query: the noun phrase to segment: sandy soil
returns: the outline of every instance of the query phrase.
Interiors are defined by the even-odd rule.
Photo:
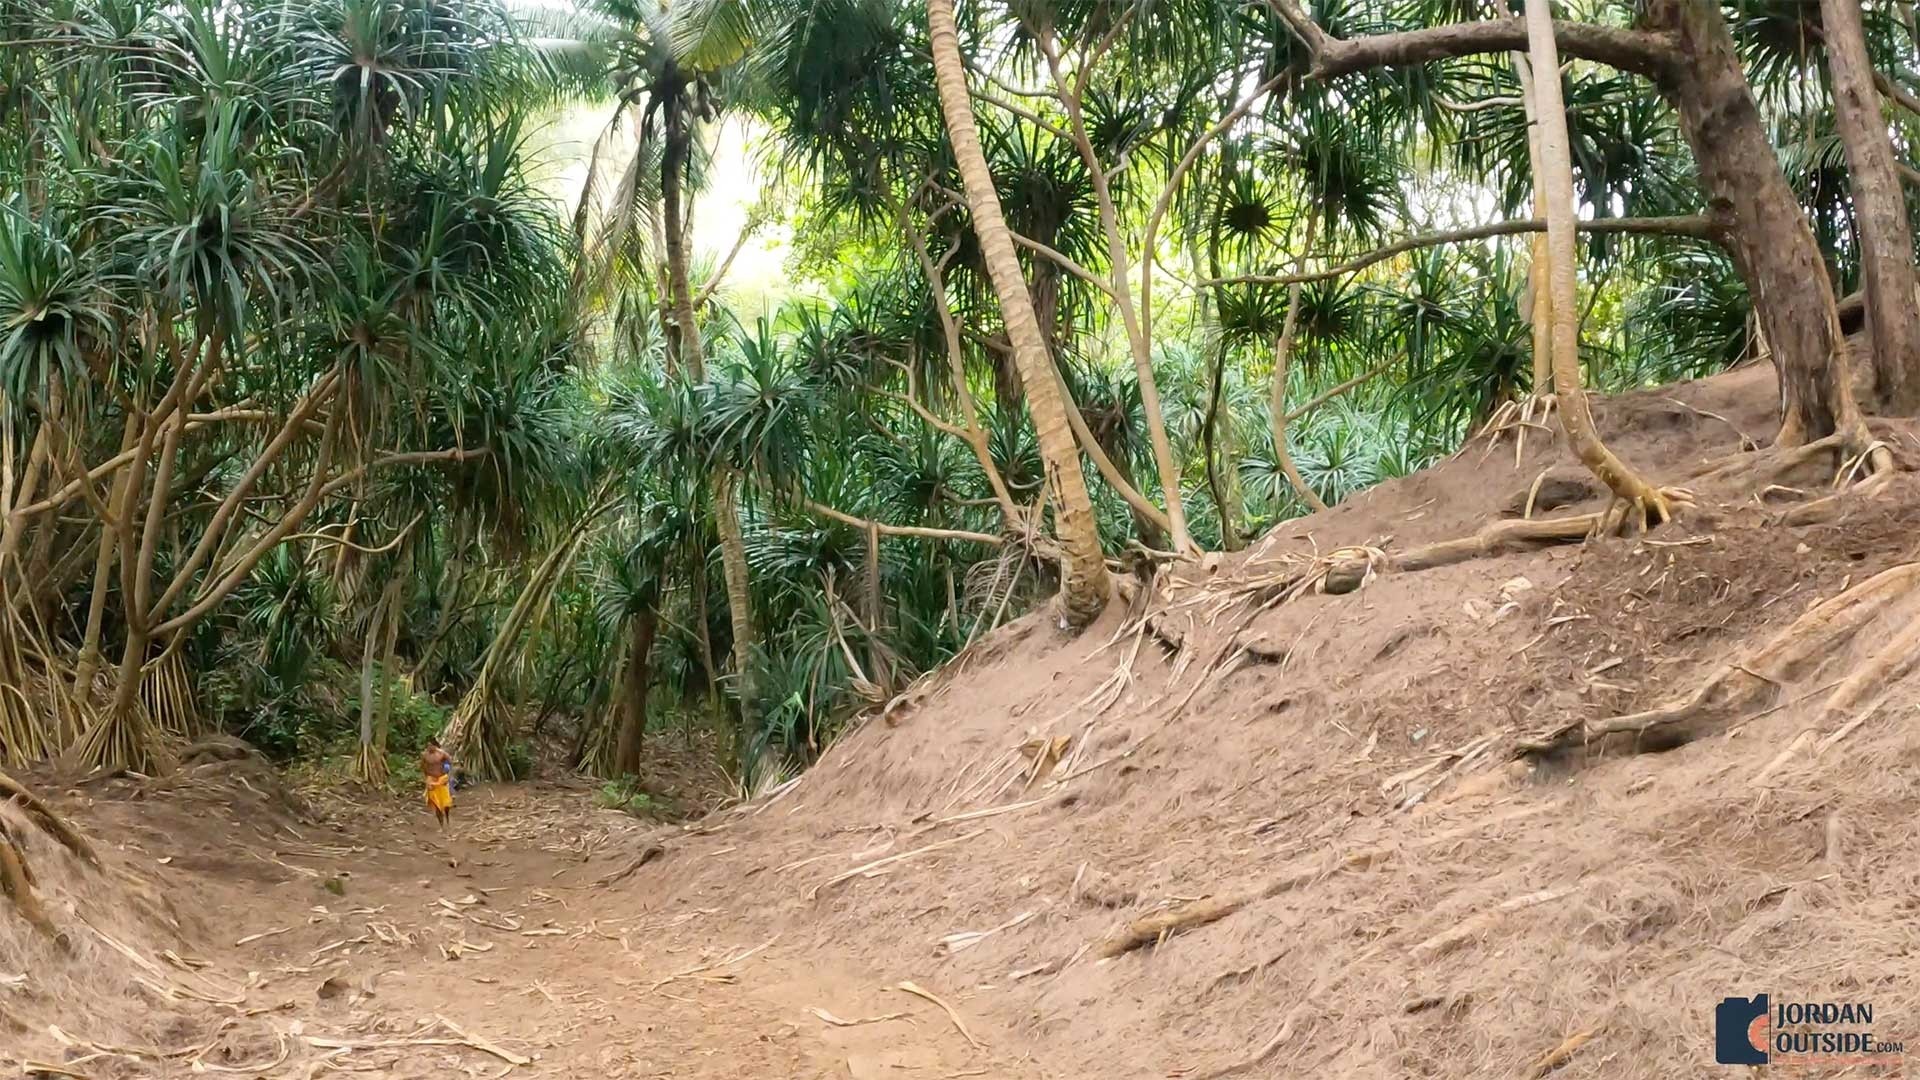
[[[1910,477],[1825,524],[1789,528],[1750,487],[1701,485],[1701,508],[1650,537],[1598,540],[1376,578],[1355,594],[1268,601],[1262,575],[1338,545],[1395,549],[1463,535],[1520,508],[1543,471],[1553,514],[1600,505],[1538,431],[1518,454],[1510,437],[1285,528],[1245,555],[1186,570],[1141,619],[1117,605],[1092,631],[1068,638],[1039,614],[1002,629],[841,742],[794,786],[679,829],[595,811],[585,791],[550,786],[486,789],[463,801],[456,835],[438,838],[419,807],[333,794],[299,805],[243,761],[165,782],[48,793],[109,851],[111,874],[84,870],[42,844],[32,852],[78,962],[0,918],[0,1019],[0,1064],[29,1057],[89,1076],[233,1074],[298,1077],[354,1068],[380,1075],[770,1077],[1631,1077],[1714,1075],[1712,1013],[1725,995],[1872,1002],[1876,1035],[1920,1048],[1920,866],[1911,855],[1920,800],[1919,692],[1899,682],[1841,736],[1817,710],[1822,691],[1894,627],[1880,623],[1770,705],[1669,752],[1516,759],[1518,741],[1578,717],[1603,718],[1665,702],[1850,584],[1920,556],[1920,501]],[[1599,419],[1623,456],[1672,479],[1770,429],[1771,372],[1753,370],[1603,403]],[[1232,898],[1234,910],[1127,951],[1107,948],[1131,923]],[[1830,463],[1785,481],[1816,495]],[[1898,1067],[1858,1065],[1810,1075],[1887,1075]],[[1886,431],[1903,456],[1920,447],[1909,431]]]

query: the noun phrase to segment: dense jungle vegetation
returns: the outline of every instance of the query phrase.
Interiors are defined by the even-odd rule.
[[[574,766],[607,778],[638,772],[663,730],[716,730],[737,781],[764,785],[813,759],[849,717],[1039,602],[1080,623],[1107,602],[1110,573],[1246,545],[1273,525],[1423,467],[1487,424],[1566,425],[1570,446],[1651,526],[1685,503],[1583,432],[1583,386],[1613,392],[1769,361],[1781,370],[1782,444],[1827,440],[1885,469],[1862,417],[1920,408],[1920,322],[1906,186],[1920,106],[1913,5],[1855,0],[1574,0],[1548,8],[1493,0],[1060,0],[585,0],[572,8],[474,0],[8,0],[0,25],[0,766],[57,758],[77,768],[163,770],[187,736],[222,728],[285,758],[328,758],[378,781],[437,733],[479,774],[523,772],[534,731],[569,732]],[[700,257],[692,239],[722,140],[748,136],[762,195],[742,234]],[[583,109],[606,118],[577,201],[555,198],[548,126]],[[748,304],[728,289],[734,253],[785,235],[786,294]]]

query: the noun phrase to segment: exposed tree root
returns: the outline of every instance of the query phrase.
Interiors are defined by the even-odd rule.
[[[1402,849],[1395,845],[1356,849],[1343,854],[1337,850],[1299,861],[1266,882],[1142,916],[1120,927],[1094,947],[1093,954],[1102,959],[1116,957],[1143,946],[1156,943],[1176,933],[1216,922],[1255,902],[1274,897],[1341,872],[1366,869],[1390,859]],[[1413,848],[1425,849],[1454,841],[1491,826],[1523,818],[1547,810],[1554,804],[1540,803],[1519,808],[1484,820],[1470,822],[1419,841]]]
[[[37,824],[75,855],[90,865],[97,867],[101,864],[96,853],[89,842],[28,789],[4,773],[0,773],[0,797],[5,797],[25,810]]]
[[[355,779],[370,785],[380,785],[385,783],[389,777],[389,769],[385,754],[376,745],[368,743],[360,743],[357,748],[353,769]]]
[[[469,774],[479,778],[497,780],[512,778],[512,765],[507,752],[515,730],[513,710],[491,681],[484,681],[472,688],[457,706],[444,737],[448,750]]]
[[[50,920],[34,892],[32,876],[21,853],[3,823],[0,823],[0,895],[6,896],[20,916],[30,925],[64,947],[67,939]]]
[[[35,882],[23,850],[4,819],[0,819],[0,894],[6,897],[23,920],[64,949],[68,946],[67,936],[54,925],[34,891]],[[97,855],[89,842],[26,788],[4,774],[0,774],[0,796],[24,811],[32,821],[79,858],[95,868],[100,865]]]
[[[108,708],[102,711],[68,752],[67,763],[83,771],[115,772],[130,770],[156,774],[169,770],[175,762],[172,754],[162,742],[147,714],[144,704],[136,700],[124,709]]]
[[[1477,559],[1558,544],[1579,542],[1620,527],[1624,520],[1618,504],[1605,511],[1564,517],[1505,520],[1489,524],[1472,535],[1416,547],[1400,553],[1391,553],[1375,548],[1345,548],[1330,554],[1322,588],[1329,593],[1352,592],[1378,573],[1423,571]]]
[[[1749,711],[1771,706],[1787,686],[1808,678],[1875,620],[1913,595],[1920,584],[1920,562],[1892,568],[1816,605],[1745,660],[1721,666],[1688,696],[1658,708],[1596,722],[1576,721],[1518,743],[1522,755],[1548,754],[1583,746],[1591,750],[1659,751],[1680,746]],[[1911,614],[1890,640],[1842,678],[1822,705],[1819,722],[1826,724],[1871,705],[1890,684],[1920,664],[1920,614]]]

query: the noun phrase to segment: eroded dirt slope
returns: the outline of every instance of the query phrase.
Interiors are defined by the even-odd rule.
[[[1833,461],[1758,480],[1741,473],[1697,483],[1698,508],[1655,534],[1499,554],[1420,572],[1383,572],[1344,596],[1283,588],[1320,554],[1356,544],[1398,553],[1526,512],[1568,516],[1604,506],[1544,432],[1527,428],[1373,492],[1119,603],[1088,633],[1063,636],[1041,612],[1001,630],[842,741],[796,785],[680,830],[593,812],[583,792],[503,787],[463,803],[460,833],[443,844],[411,805],[332,799],[289,810],[257,779],[185,778],[163,791],[54,793],[126,873],[158,888],[179,916],[133,915],[116,935],[165,974],[159,991],[123,980],[80,986],[23,937],[0,939],[0,977],[25,956],[26,987],[0,993],[19,1051],[91,1075],[187,1075],[194,1054],[135,1062],[113,1050],[191,1049],[219,1036],[200,1061],[275,1076],[364,1067],[381,1074],[823,1077],[1500,1076],[1667,1077],[1711,1071],[1713,1006],[1733,993],[1873,1002],[1880,1036],[1920,1042],[1920,992],[1913,981],[1920,871],[1910,852],[1920,800],[1919,692],[1900,681],[1840,725],[1817,711],[1825,692],[1894,628],[1882,621],[1752,709],[1665,753],[1518,753],[1541,733],[1648,708],[1685,693],[1846,587],[1920,557],[1920,504],[1907,477],[1803,527],[1781,522],[1789,507],[1826,493]],[[1754,370],[1601,403],[1600,421],[1622,455],[1673,483],[1770,429],[1771,373]],[[1891,429],[1882,435],[1909,459],[1920,442]],[[84,933],[75,947],[112,959]]]

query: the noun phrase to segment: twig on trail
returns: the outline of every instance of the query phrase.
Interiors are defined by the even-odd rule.
[[[940,841],[902,853],[874,860],[844,872],[812,888],[807,895],[810,901],[816,899],[822,890],[856,877],[871,876],[895,864],[978,837],[988,830],[978,829],[959,836]]]
[[[820,1007],[810,1007],[808,1011],[823,1022],[836,1027],[849,1027],[900,1020],[912,1023],[911,1017],[905,1013],[895,1013],[852,1019],[843,1019]]]
[[[1283,1019],[1280,1027],[1274,1036],[1248,1056],[1226,1066],[1203,1075],[1199,1080],[1218,1080],[1252,1071],[1291,1039],[1296,1025],[1317,996],[1330,990],[1348,975],[1386,946],[1383,940],[1363,952],[1352,961],[1334,968],[1308,989]]]
[[[970,1032],[955,1009],[941,998],[910,981],[903,981],[895,985],[894,989],[920,997],[936,1005],[944,1011],[954,1026],[970,1045],[976,1049],[983,1049],[983,1045]]]
[[[486,1040],[477,1037],[469,1033],[444,1016],[436,1014],[436,1020],[451,1033],[471,1047],[493,1056],[513,1066],[523,1066],[531,1063],[531,1059],[508,1051]]]
[[[724,960],[694,966],[672,974],[657,981],[649,987],[649,992],[656,992],[662,987],[678,979],[694,977],[717,968],[733,966],[769,948],[779,940],[781,934],[776,934],[764,943]]]
[[[1201,691],[1237,671],[1251,650],[1239,642],[1239,635],[1267,605],[1256,605],[1227,636],[1208,667],[1160,724],[1125,749],[1093,763],[1077,769],[1052,782],[1055,786],[1064,785],[1081,776],[1133,756],[1157,736],[1179,720],[1189,705]],[[1241,647],[1229,659],[1228,654],[1237,644]]]
[[[23,1075],[28,1077],[43,1076],[55,1076],[75,1078],[79,1080],[90,1080],[89,1075],[58,1065],[28,1059],[22,1063]]]
[[[1598,1033],[1602,1025],[1596,1025],[1569,1036],[1558,1045],[1544,1054],[1532,1064],[1529,1075],[1536,1080],[1547,1075],[1567,1063],[1575,1053]]]
[[[1452,762],[1438,778],[1424,787],[1406,796],[1398,805],[1397,810],[1409,811],[1422,802],[1430,794],[1446,783],[1454,776],[1483,757],[1499,740],[1505,732],[1492,732],[1456,751],[1451,752],[1443,761],[1451,758]]]
[[[981,819],[1018,811],[1058,800],[1061,796],[1056,793],[1031,800],[978,810],[936,819],[928,823],[920,832],[924,832],[939,826]]]
[[[309,1045],[322,1049],[351,1051],[377,1049],[399,1049],[430,1046],[462,1046],[492,1055],[514,1066],[531,1064],[531,1059],[515,1054],[489,1043],[474,1039],[461,1032],[443,1018],[436,1018],[439,1023],[455,1034],[455,1038],[417,1037],[355,1040],[308,1036],[301,1036]]]
[[[1490,910],[1471,917],[1414,945],[1409,951],[1416,959],[1427,960],[1440,956],[1462,945],[1494,923],[1502,915],[1566,897],[1583,886],[1577,884],[1561,888],[1538,891],[1509,899]]]
[[[1037,912],[1029,910],[999,925],[984,931],[964,931],[945,935],[937,942],[937,946],[949,955],[971,948],[987,938],[1003,931],[1015,928],[1034,918]]]
[[[665,848],[657,844],[649,844],[629,863],[621,869],[595,881],[593,887],[606,887],[617,883],[632,875],[649,862],[666,854]]]
[[[246,945],[261,940],[291,932],[291,927],[284,927],[248,935],[239,939],[235,943],[236,947]]]
[[[1735,423],[1722,415],[1698,408],[1674,397],[1667,396],[1663,399],[1681,407],[1699,416],[1719,421],[1735,432],[1739,442],[1739,450],[1743,453],[1759,450],[1759,443],[1750,437]]]
[[[201,1055],[196,1055],[190,1063],[191,1070],[196,1073],[207,1071],[235,1073],[251,1073],[258,1074],[276,1069],[287,1060],[291,1053],[291,1046],[284,1034],[276,1032],[278,1044],[277,1054],[272,1060],[241,1065],[226,1065],[204,1061]]]

